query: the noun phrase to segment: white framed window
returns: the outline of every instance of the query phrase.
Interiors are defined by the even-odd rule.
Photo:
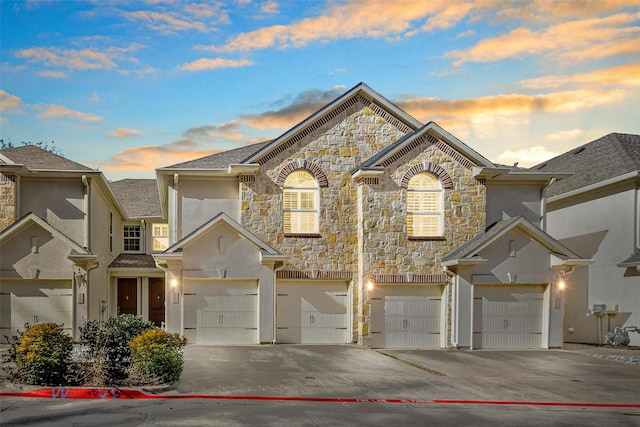
[[[407,232],[409,237],[441,237],[443,234],[443,194],[442,185],[436,177],[429,173],[419,173],[412,177],[408,184],[407,191]]]
[[[311,234],[318,233],[319,227],[318,221],[319,213],[319,188],[314,176],[310,173],[304,170],[296,170],[289,174],[284,182],[283,193],[284,229],[284,234]]]
[[[152,227],[153,251],[165,251],[168,247],[169,237],[168,224],[161,224],[163,223],[156,224],[154,223]]]
[[[141,249],[141,225],[123,225],[123,244],[125,252],[139,252]]]

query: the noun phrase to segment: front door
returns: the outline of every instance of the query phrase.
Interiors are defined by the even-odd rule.
[[[165,321],[165,296],[164,279],[160,278],[149,278],[149,321],[153,322],[157,326],[161,326],[161,323]]]
[[[137,315],[137,279],[133,278],[118,278],[118,310],[117,314],[128,314]]]

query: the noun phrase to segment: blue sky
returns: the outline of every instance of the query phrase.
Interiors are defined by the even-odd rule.
[[[103,171],[108,179],[153,177],[156,168],[274,138],[359,82],[365,83],[425,124],[433,120],[493,162],[530,166],[611,132],[640,133],[640,0],[480,1],[449,0],[209,1],[0,1],[1,34],[0,126],[2,138],[18,146],[23,141],[53,141],[63,156]]]

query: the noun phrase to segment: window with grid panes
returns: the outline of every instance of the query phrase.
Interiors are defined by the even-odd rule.
[[[309,172],[302,170],[297,170],[288,175],[284,182],[283,195],[284,225],[284,233],[289,234],[309,234],[318,232],[318,205],[319,191],[317,183],[314,177]]]
[[[409,237],[437,237],[442,236],[443,232],[442,227],[443,216],[442,207],[443,192],[440,182],[432,175],[428,173],[420,173],[411,178],[408,185],[407,194],[407,231]]]
[[[168,224],[153,224],[152,230],[153,236],[152,235],[153,241],[153,251],[163,251],[168,248],[169,235],[168,228]]]
[[[140,251],[141,247],[141,229],[140,225],[124,225],[123,230],[123,237],[124,251]]]

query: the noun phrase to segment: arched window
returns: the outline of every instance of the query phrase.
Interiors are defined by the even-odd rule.
[[[443,214],[442,210],[443,198],[443,192],[441,184],[431,173],[418,173],[411,178],[407,187],[407,231],[409,237],[438,237],[443,235]]]
[[[284,182],[283,191],[284,229],[284,234],[301,234],[318,233],[318,211],[319,190],[317,182],[312,174],[304,170],[295,170],[287,176]]]

